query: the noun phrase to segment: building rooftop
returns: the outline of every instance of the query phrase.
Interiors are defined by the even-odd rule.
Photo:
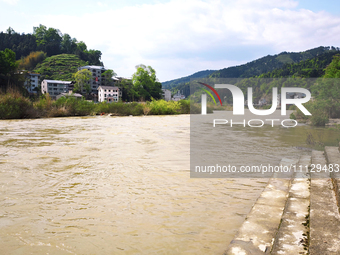
[[[70,84],[73,82],[71,81],[67,81],[53,80],[49,80],[45,79],[45,80],[47,83],[51,83],[66,84]]]
[[[99,91],[100,87],[102,89],[120,89],[118,87],[112,86],[99,86],[98,89]]]
[[[79,67],[79,69],[96,69],[103,70],[101,69],[107,70],[102,66],[98,66],[89,65],[85,66]]]
[[[41,74],[37,73],[28,72],[29,75],[32,75],[41,76]]]
[[[78,93],[62,93],[59,95],[67,96],[82,97],[82,95]]]

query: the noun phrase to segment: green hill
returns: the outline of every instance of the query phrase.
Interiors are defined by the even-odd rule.
[[[271,56],[271,55],[258,59],[242,65],[222,69],[211,74],[210,77],[213,78],[247,78],[261,75],[262,74],[274,71],[276,69],[282,68],[286,64],[290,64],[297,63],[301,61],[305,61],[319,56],[326,53],[333,52],[340,53],[339,48],[331,47],[326,47],[320,46],[320,47],[301,52],[293,53],[283,52],[279,54]],[[332,61],[330,59],[329,63]]]
[[[190,82],[190,79],[200,78],[204,78],[217,71],[215,70],[207,70],[203,71],[197,72],[189,76],[184,77],[168,81],[164,82],[162,82],[162,88],[164,89],[168,89],[170,90],[180,84]]]
[[[259,78],[283,78],[292,77],[311,78],[322,77],[325,73],[325,68],[331,63],[334,56],[340,53],[339,51],[328,51],[313,58],[296,63],[285,64],[282,68],[266,73],[260,75]]]
[[[69,54],[59,54],[61,55],[56,55],[46,58],[42,63],[38,64],[34,70],[34,72],[42,74],[41,80],[46,79],[68,81],[72,80],[72,74],[78,71],[78,67],[87,65],[87,62],[80,59],[77,55]]]

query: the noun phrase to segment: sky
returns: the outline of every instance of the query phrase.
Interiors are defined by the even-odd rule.
[[[196,72],[209,69],[216,70],[246,63],[264,56],[277,54],[284,51],[291,52],[303,51],[320,46],[331,46],[340,47],[340,2],[336,0],[220,0],[149,0],[145,1],[129,0],[60,0],[56,1],[36,0],[0,0],[0,31],[6,31],[9,26],[19,33],[33,33],[33,27],[43,25],[57,29],[80,41],[84,41],[89,49],[96,49],[102,52],[102,60],[106,68],[114,70],[118,76],[130,78],[139,64],[150,65],[155,69],[158,79],[162,82],[190,75]]]

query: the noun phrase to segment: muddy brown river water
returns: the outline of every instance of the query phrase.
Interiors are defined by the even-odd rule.
[[[23,120],[0,120],[0,254],[221,254],[226,248],[259,195],[267,183],[267,179],[248,179],[244,178],[226,179],[196,179],[190,178],[189,166],[190,162],[190,115],[174,116],[122,117],[101,116]],[[293,147],[304,146],[306,127],[298,127],[293,131],[273,127],[271,138],[259,139],[259,134],[249,128],[242,131],[256,146],[263,141],[268,147],[267,140],[271,139],[277,148],[284,148],[277,151],[273,150],[273,154],[277,159],[284,153],[293,155],[304,152]],[[330,142],[335,141],[336,131],[321,131]],[[245,149],[234,147],[233,152]],[[252,157],[248,155],[247,160],[252,161]],[[229,136],[236,137],[231,131]]]

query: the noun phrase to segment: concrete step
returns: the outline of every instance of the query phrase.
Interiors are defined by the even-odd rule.
[[[275,255],[282,254],[290,255],[303,254],[308,254],[309,222],[310,189],[310,177],[308,171],[305,171],[311,163],[311,156],[305,155],[307,156],[301,156],[297,165],[298,172],[294,173],[290,188],[289,195],[284,212],[282,216],[281,224],[275,240],[271,254]]]
[[[290,178],[271,178],[263,191],[251,210],[241,227],[224,254],[226,255],[245,254],[243,255],[252,254],[269,254],[272,249],[275,237],[279,227],[288,196],[291,183],[291,176],[286,176]],[[290,166],[297,163],[297,160],[282,159],[280,164]]]
[[[323,169],[328,169],[324,152],[318,151],[312,151],[311,179],[310,213],[310,242],[309,251],[311,255],[330,254],[340,254],[340,217],[333,185],[329,171],[325,171],[317,172],[317,167],[313,168],[318,164]],[[330,153],[328,156],[331,158]]]
[[[333,170],[331,173],[331,176],[333,181],[334,189],[335,190],[338,207],[340,207],[340,156],[339,147],[335,147],[327,146],[325,148],[325,153],[330,169],[332,166]]]

